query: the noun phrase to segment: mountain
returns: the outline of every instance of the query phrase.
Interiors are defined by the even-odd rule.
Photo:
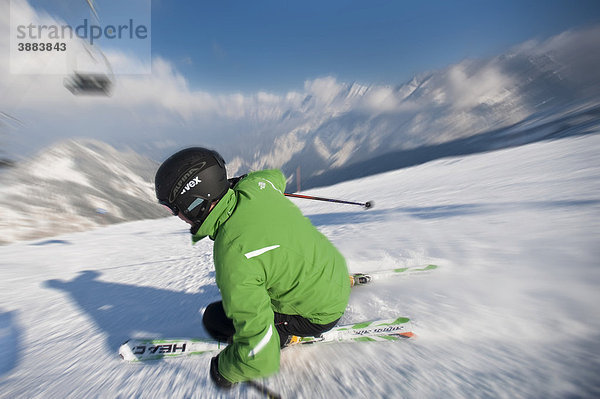
[[[439,143],[433,143],[414,148],[391,151],[372,158],[331,169],[310,177],[303,182],[304,187],[328,186],[335,183],[417,165],[441,158],[472,154],[519,146],[543,140],[553,140],[571,136],[581,136],[591,134],[597,134],[600,130],[600,104],[586,104],[586,106],[577,106],[570,108],[537,113],[513,125],[477,134],[472,136]]]
[[[5,242],[51,236],[66,232],[88,230],[99,226],[118,222],[163,217],[169,214],[156,203],[153,183],[154,173],[158,167],[156,163],[132,152],[121,152],[104,143],[92,140],[72,140],[59,143],[44,150],[30,160],[20,162],[0,176],[0,242]]]
[[[597,133],[600,117],[600,26],[580,31],[569,31],[547,40],[524,43],[505,54],[485,59],[467,59],[441,70],[421,74],[398,86],[367,85],[338,82],[333,76],[307,81],[303,90],[282,95],[259,93],[253,96],[218,96],[190,91],[185,85],[177,86],[176,95],[160,96],[174,101],[167,109],[179,116],[190,131],[191,137],[182,137],[181,131],[169,128],[169,139],[155,156],[160,161],[185,145],[205,145],[218,150],[226,158],[229,176],[265,168],[280,168],[289,178],[288,191],[297,189],[296,172],[300,171],[301,189],[328,185],[418,164],[441,158],[507,148],[542,140]],[[102,143],[90,141],[60,143],[27,163],[20,162],[13,168],[0,168],[0,241],[5,242],[54,234],[75,229],[82,230],[109,223],[167,215],[154,202],[152,179],[156,164],[132,153],[121,153]],[[128,120],[97,133],[113,145],[128,145],[140,154],[147,154],[153,139],[140,140],[127,125],[132,119],[130,115],[154,115],[164,122],[151,124],[163,136],[171,114],[165,114],[165,105],[160,103],[151,111],[125,97],[123,93],[136,93],[144,88],[162,87],[158,83],[170,77],[177,82],[186,82],[183,77],[156,66],[157,77],[121,78],[122,89],[93,116],[78,108],[71,115],[84,113],[85,119],[69,118],[68,129],[91,131],[103,125],[97,118],[116,120],[125,112]],[[50,126],[50,122],[37,121],[29,126]],[[155,130],[148,137],[158,137]]]
[[[250,133],[230,142],[224,150],[227,159],[231,159],[232,173],[269,167],[281,168],[287,176],[294,176],[300,166],[303,188],[330,184],[360,176],[338,171],[341,167],[347,171],[383,156],[389,157],[406,151],[454,143],[480,135],[494,136],[493,143],[479,145],[470,152],[486,151],[539,140],[540,132],[530,126],[560,124],[566,115],[570,115],[570,125],[576,124],[581,116],[588,123],[598,123],[600,96],[600,27],[579,31],[569,31],[543,42],[526,42],[505,54],[485,59],[468,59],[444,69],[419,75],[399,86],[367,86],[354,83],[340,83],[329,77],[307,82],[303,93],[289,94],[289,100],[280,102],[268,113],[264,109],[257,128],[249,122],[244,130]],[[452,156],[453,152],[437,151],[436,157]],[[501,136],[509,134],[512,138],[503,142]],[[293,177],[290,186],[297,187]]]

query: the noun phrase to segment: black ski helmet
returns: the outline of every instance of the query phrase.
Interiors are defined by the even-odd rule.
[[[223,158],[215,151],[199,147],[193,147],[179,151],[164,161],[157,171],[155,179],[155,189],[158,202],[168,207],[175,216],[180,212],[188,219],[194,223],[191,230],[194,235],[210,212],[211,204],[224,196],[229,187]]]

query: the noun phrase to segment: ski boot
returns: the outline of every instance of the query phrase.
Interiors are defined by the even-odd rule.
[[[358,273],[350,275],[351,287],[355,286],[368,284],[371,281],[372,277],[366,274]]]

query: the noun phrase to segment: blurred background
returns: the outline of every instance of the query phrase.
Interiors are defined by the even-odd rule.
[[[0,241],[6,242],[127,220],[165,216],[153,203],[152,178],[158,163],[182,147],[200,145],[216,149],[224,155],[231,176],[262,168],[281,168],[288,177],[291,192],[414,165],[446,156],[480,152],[570,135],[588,134],[598,122],[600,91],[600,4],[596,1],[489,1],[362,2],[348,1],[285,3],[270,0],[259,4],[137,0],[132,2],[77,0],[36,1],[2,0],[0,7],[0,48],[5,55],[0,62]],[[19,51],[17,46],[29,43],[66,44],[67,51]],[[86,25],[74,35],[53,31],[51,27]],[[109,28],[132,24],[118,37]],[[130,38],[128,29],[143,35]],[[90,26],[105,30],[97,36]]]

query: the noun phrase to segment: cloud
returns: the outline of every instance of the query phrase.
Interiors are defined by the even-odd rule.
[[[372,112],[391,112],[399,110],[399,106],[401,99],[393,87],[386,86],[384,87],[374,87],[364,96],[363,105]]]
[[[444,102],[451,102],[454,107],[459,108],[469,108],[480,104],[493,105],[502,102],[509,94],[508,88],[513,87],[514,83],[510,77],[505,75],[493,64],[483,68],[478,68],[474,73],[469,73],[466,63],[461,63],[450,68],[448,72],[448,98],[444,98]]]

